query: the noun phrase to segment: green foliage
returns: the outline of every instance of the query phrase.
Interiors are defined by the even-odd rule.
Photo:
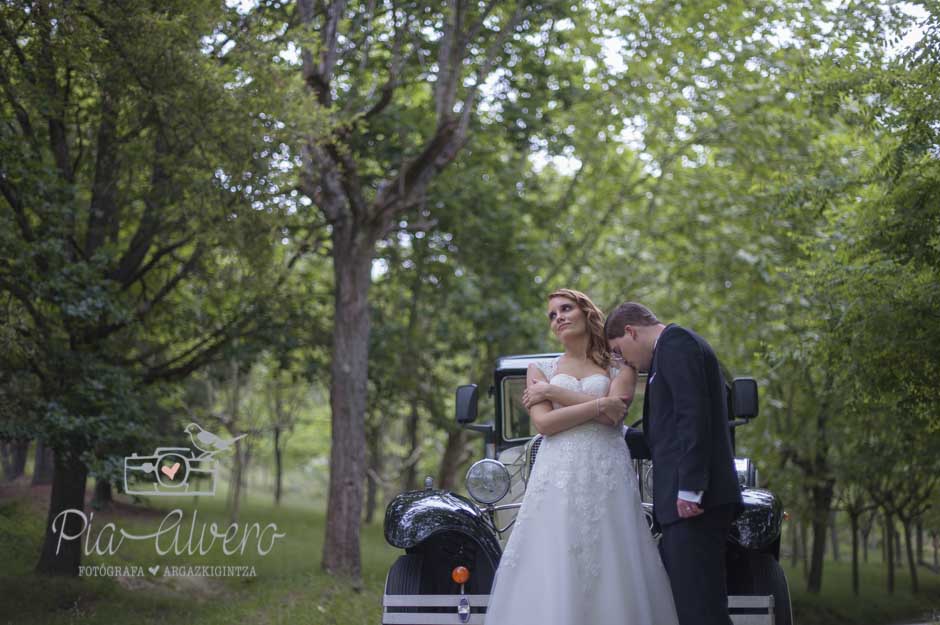
[[[4,335],[12,348],[2,353],[4,394],[14,394],[22,386],[33,390],[21,401],[28,409],[1,420],[6,436],[18,431],[41,438],[63,453],[109,454],[154,424],[154,397],[144,388],[162,380],[178,379],[217,357],[228,340],[259,328],[286,252],[275,245],[276,228],[288,222],[267,198],[278,193],[278,171],[263,150],[278,134],[266,81],[244,79],[241,69],[220,63],[205,53],[200,39],[215,35],[225,11],[183,1],[157,9],[100,2],[52,6],[30,2],[5,4],[2,10],[3,110],[7,122],[0,133],[0,191],[0,246],[6,251],[0,267],[0,287],[4,295]]]
[[[560,286],[583,289],[606,309],[627,298],[647,302],[663,319],[691,326],[709,338],[732,373],[755,375],[761,383],[762,417],[738,433],[739,453],[757,455],[764,479],[795,512],[808,512],[813,487],[875,488],[868,467],[895,484],[934,473],[940,401],[940,109],[940,16],[934,3],[923,3],[922,37],[907,50],[889,51],[913,23],[909,9],[862,2],[538,3],[462,3],[464,24],[478,24],[452,77],[444,46],[450,4],[423,2],[347,2],[338,21],[337,64],[324,74],[330,12],[278,0],[243,8],[178,0],[161,4],[5,2],[0,10],[0,250],[0,438],[38,438],[80,456],[99,475],[113,475],[115,458],[142,436],[171,437],[184,419],[205,417],[221,425],[240,407],[244,427],[266,436],[277,423],[294,428],[286,456],[324,482],[329,444],[330,333],[341,323],[332,307],[334,235],[347,213],[325,211],[326,186],[311,154],[323,149],[348,202],[361,202],[359,255],[372,262],[368,429],[386,460],[389,482],[411,460],[410,417],[417,413],[421,473],[434,473],[450,434],[453,386],[473,380],[486,388],[494,359],[501,354],[555,349],[542,315],[545,294]],[[466,124],[460,141],[427,159],[434,137],[449,137],[450,124]],[[284,414],[271,407],[275,390],[295,407]],[[233,402],[232,362],[243,378]],[[522,16],[500,41],[499,29],[518,13]]]

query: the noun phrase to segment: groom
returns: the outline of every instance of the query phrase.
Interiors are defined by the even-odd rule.
[[[660,551],[671,583],[680,625],[729,625],[725,564],[726,540],[741,497],[730,441],[725,384],[716,355],[705,340],[693,332],[674,324],[664,325],[644,305],[628,302],[617,307],[606,320],[605,331],[612,354],[637,370],[648,372],[643,412],[643,430],[651,451],[654,470],[654,513],[662,529]]]

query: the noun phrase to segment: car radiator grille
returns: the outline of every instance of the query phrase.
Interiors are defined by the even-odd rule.
[[[528,452],[529,457],[528,460],[528,468],[527,475],[531,475],[532,470],[535,462],[537,453],[543,439],[542,435],[537,435],[533,440],[530,445]]]

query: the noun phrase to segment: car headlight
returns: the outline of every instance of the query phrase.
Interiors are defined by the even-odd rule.
[[[483,459],[473,464],[468,471],[466,478],[467,491],[477,501],[483,504],[492,504],[503,498],[510,489],[510,476],[506,467],[500,462],[490,459]]]

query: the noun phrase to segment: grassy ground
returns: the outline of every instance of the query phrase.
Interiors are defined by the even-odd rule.
[[[147,574],[144,578],[87,577],[78,579],[46,579],[31,573],[38,555],[48,491],[23,489],[0,492],[0,625],[102,625],[132,622],[147,625],[199,624],[204,625],[358,625],[379,623],[382,587],[388,567],[398,552],[385,544],[379,524],[364,527],[362,541],[364,588],[361,593],[321,572],[319,566],[324,528],[323,512],[313,507],[293,505],[274,510],[268,500],[249,500],[243,507],[239,523],[276,523],[279,531],[286,534],[267,556],[258,556],[251,541],[245,555],[223,556],[218,545],[207,556],[157,556],[153,541],[126,541],[114,557],[88,556],[82,562],[87,565],[137,565],[146,568],[156,565],[211,564],[254,565],[256,578],[178,578]],[[801,572],[787,568],[798,625],[886,625],[918,619],[940,609],[940,578],[923,569],[921,594],[912,597],[906,571],[899,569],[896,594],[889,596],[885,591],[881,564],[873,564],[863,568],[861,597],[852,596],[849,564],[827,562],[822,596],[805,594]],[[155,531],[167,512],[175,506],[185,510],[182,541],[186,540],[194,511],[197,516],[197,533],[203,522],[218,522],[223,528],[229,524],[223,508],[224,498],[155,501],[155,508],[119,504],[111,513],[95,513],[92,538],[109,522],[134,533],[146,534]]]
[[[287,533],[267,556],[258,556],[252,540],[245,555],[224,556],[218,543],[207,556],[157,556],[153,541],[125,541],[114,557],[83,557],[83,565],[138,565],[147,568],[154,565],[215,564],[254,565],[257,575],[253,578],[196,578],[152,576],[145,571],[146,578],[113,578],[46,579],[31,572],[37,560],[45,514],[38,497],[0,499],[0,625],[113,624],[131,622],[147,625],[199,624],[204,625],[357,625],[380,622],[382,588],[387,570],[398,552],[385,544],[380,525],[365,526],[362,538],[364,589],[361,593],[321,572],[319,566],[324,528],[324,514],[311,509],[295,508],[274,509],[268,502],[249,501],[243,508],[239,523],[277,523],[279,533]],[[154,533],[167,511],[177,506],[185,510],[181,543],[187,539],[195,501],[174,499],[172,504],[142,512],[120,504],[112,514],[96,513],[93,522],[92,546],[98,530],[110,521],[132,533]],[[203,521],[228,525],[221,498],[198,500],[197,535]]]
[[[800,625],[877,625],[918,622],[940,622],[940,577],[924,568],[919,569],[920,592],[914,596],[910,590],[910,577],[906,567],[896,570],[896,584],[894,593],[889,595],[886,589],[884,566],[880,563],[860,565],[860,592],[858,596],[853,595],[851,584],[851,563],[845,561],[835,562],[827,560],[824,564],[823,589],[820,595],[811,595],[805,591],[805,580],[800,566],[795,569],[785,565],[786,573],[789,581],[796,622]]]

